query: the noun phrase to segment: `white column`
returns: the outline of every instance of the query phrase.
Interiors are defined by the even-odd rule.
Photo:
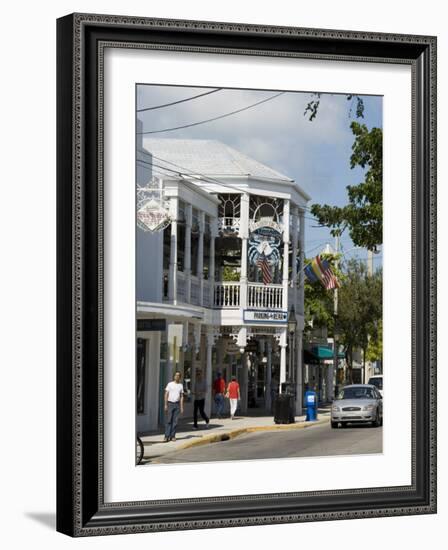
[[[167,341],[167,370],[166,368],[167,375],[167,382],[171,381],[174,373],[175,365],[175,350],[173,342]],[[169,333],[169,328],[171,323],[167,322],[166,326],[166,330],[167,336]]]
[[[192,354],[192,364],[191,379],[193,384],[196,379],[196,372],[197,368],[201,368],[199,362],[201,357],[197,358],[200,352],[200,336],[201,324],[193,324],[193,331]]]
[[[298,237],[298,224],[297,209],[294,209],[294,213],[292,219],[292,278],[291,283],[294,307],[296,310],[297,306],[298,293],[297,290],[297,259]]]
[[[299,314],[304,312],[304,279],[305,277],[303,269],[304,269],[304,251],[305,235],[304,226],[305,222],[304,215],[304,211],[300,209],[299,214],[299,224],[300,228],[299,235],[299,245],[300,251],[299,262],[300,268],[299,275],[298,303],[299,305],[298,310]]]
[[[272,343],[269,337],[266,342],[266,348],[267,360],[266,367],[265,388],[266,386],[265,395],[265,407],[268,412],[271,410],[272,404],[271,393],[272,371]]]
[[[178,198],[173,198],[170,202],[170,213],[172,217],[171,227],[170,250],[169,276],[168,287],[168,294],[169,300],[176,304],[177,302],[177,264],[178,260],[177,247],[177,243],[178,233],[177,229],[178,207]]]
[[[242,381],[240,390],[241,396],[241,413],[245,415],[248,409],[248,370],[250,366],[250,360],[249,355],[246,351],[242,357]]]
[[[206,336],[206,357],[205,380],[206,387],[205,408],[206,416],[210,417],[211,413],[211,404],[212,382],[212,350],[214,343],[214,333],[212,328],[208,328]]]
[[[284,245],[283,260],[283,295],[282,306],[283,310],[288,311],[289,307],[288,300],[289,272],[289,237],[290,239],[289,230],[290,206],[289,198],[284,200],[283,219],[283,241]]]
[[[194,352],[197,353],[199,352],[201,343],[201,324],[197,322],[194,326],[193,332],[194,342]]]
[[[303,354],[302,350],[303,346],[303,334],[301,330],[298,330],[296,336],[297,336],[296,343],[296,415],[302,415],[303,405]]]
[[[191,300],[191,236],[192,214],[192,205],[187,204],[185,211],[185,231],[184,254],[184,265],[185,287],[185,301],[190,304]]]
[[[243,310],[247,308],[247,286],[248,282],[247,275],[247,258],[248,248],[249,226],[249,202],[250,198],[248,194],[246,193],[241,195],[240,218],[240,236],[242,240],[241,259],[240,291],[240,306]]]
[[[279,393],[283,392],[280,385],[286,381],[286,357],[287,335],[287,327],[281,329],[280,343],[280,366]]]
[[[222,376],[226,384],[226,389],[230,379],[228,375],[227,369],[224,368],[224,351],[225,341],[223,335],[222,335],[216,343],[216,355],[217,371],[222,373]],[[227,403],[226,405],[227,399],[224,402],[224,408],[227,408]]]
[[[240,407],[243,414],[247,414],[248,380],[248,366],[247,362],[248,358],[247,353],[244,351],[247,343],[247,327],[241,327],[238,333],[237,344],[240,349],[242,362],[241,367],[242,371],[240,391],[241,397],[241,402]]]
[[[217,236],[217,223],[215,218],[211,222],[210,248],[209,267],[209,271],[208,276],[210,292],[210,307],[214,306],[215,266],[215,239]]]
[[[334,399],[334,390],[335,372],[335,368],[333,364],[332,365],[328,365],[326,371],[326,394],[327,400],[331,400]]]
[[[199,303],[202,307],[203,303],[203,286],[204,282],[203,269],[203,263],[204,249],[203,245],[204,241],[204,236],[205,216],[204,212],[200,212],[199,217],[199,236],[198,245],[197,268],[197,273],[199,281]]]

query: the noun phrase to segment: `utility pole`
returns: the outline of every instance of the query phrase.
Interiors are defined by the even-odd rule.
[[[333,344],[334,348],[333,353],[333,365],[329,368],[327,382],[327,396],[328,400],[334,399],[335,387],[335,378],[337,375],[338,357],[337,332],[338,302],[338,288],[336,287],[333,292],[334,292],[334,325]],[[338,232],[335,237],[335,253],[336,257],[335,262],[335,267],[337,271],[338,265],[338,257],[339,251],[340,237]]]
[[[367,251],[367,266],[368,276],[371,277],[373,276],[373,251],[369,249]]]
[[[373,251],[369,249],[367,251],[367,274],[370,279],[373,275]],[[363,352],[363,377],[362,382],[366,384],[366,370],[365,349]],[[370,334],[368,334],[367,339],[368,337],[368,341],[370,341]]]

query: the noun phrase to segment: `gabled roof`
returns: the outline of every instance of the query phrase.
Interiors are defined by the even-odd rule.
[[[255,160],[217,140],[143,138],[143,148],[153,155],[153,164],[172,170],[191,175],[203,175],[212,177],[237,176],[247,176],[277,180],[285,182],[294,182],[291,178]]]

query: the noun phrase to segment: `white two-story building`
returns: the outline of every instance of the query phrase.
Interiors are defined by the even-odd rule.
[[[137,431],[154,431],[163,420],[163,389],[176,370],[181,370],[187,395],[198,368],[202,368],[207,386],[206,411],[212,412],[212,382],[219,371],[227,381],[236,374],[241,386],[241,412],[246,415],[251,407],[263,407],[270,411],[272,398],[279,384],[288,381],[296,389],[296,411],[302,413],[302,344],[304,291],[302,270],[304,247],[304,211],[310,197],[292,179],[218,141],[165,139],[142,139],[137,150],[137,183],[139,188],[154,184],[161,189],[169,220],[162,231],[137,231]],[[192,405],[187,398],[185,416],[192,415]]]

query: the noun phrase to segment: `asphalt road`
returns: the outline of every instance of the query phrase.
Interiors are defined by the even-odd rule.
[[[335,429],[331,429],[330,424],[325,424],[296,430],[283,430],[251,433],[242,435],[230,440],[212,443],[170,453],[158,459],[157,463],[179,463],[221,461],[253,459],[299,457],[344,455],[382,453],[382,428],[374,428],[367,425]]]

